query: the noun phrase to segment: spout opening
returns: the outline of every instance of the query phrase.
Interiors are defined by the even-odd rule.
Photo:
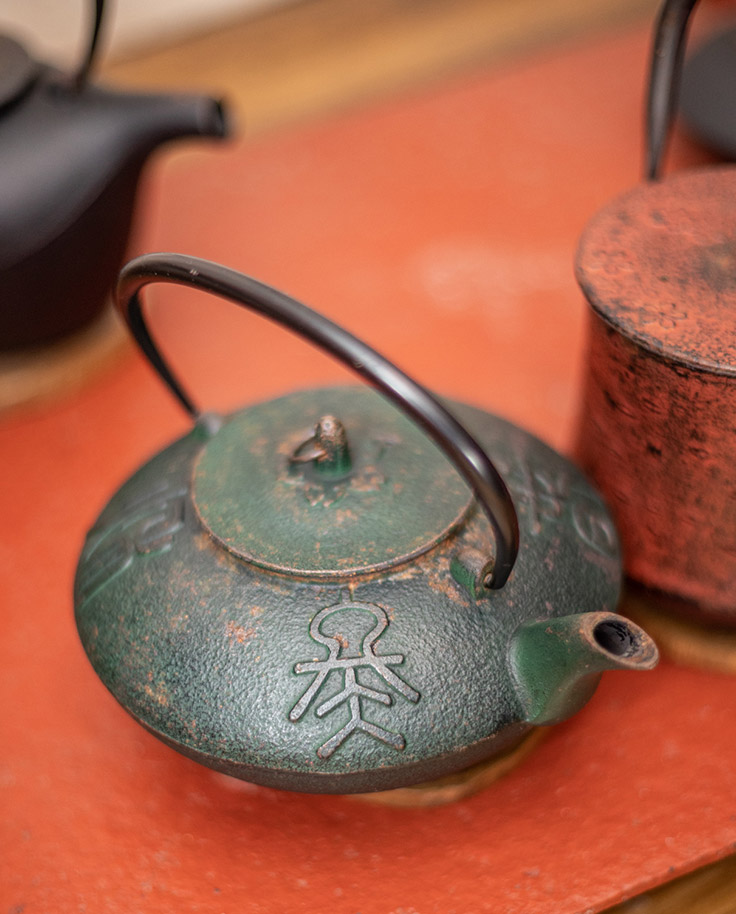
[[[596,625],[593,631],[593,636],[597,644],[604,650],[616,656],[630,656],[638,650],[636,634],[624,623],[618,620],[601,622]]]
[[[617,661],[617,664],[642,669],[649,669],[656,665],[658,658],[657,648],[650,636],[640,627],[623,617],[612,616],[601,619],[593,626],[591,634],[594,642],[601,651]]]
[[[170,97],[162,97],[170,115],[185,133],[202,137],[221,139],[229,137],[232,131],[231,117],[225,100],[205,95],[179,95]],[[172,107],[172,99],[176,99],[178,103]]]
[[[228,136],[230,132],[230,127],[225,105],[223,99],[212,99],[208,114],[206,127],[203,132],[207,135],[220,138],[224,138]]]

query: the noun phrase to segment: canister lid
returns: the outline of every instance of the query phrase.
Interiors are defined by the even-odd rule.
[[[643,184],[615,199],[593,218],[581,237],[576,264],[577,279],[594,310],[626,337],[663,359],[717,374],[736,376],[736,169],[730,166],[679,173],[662,181]]]

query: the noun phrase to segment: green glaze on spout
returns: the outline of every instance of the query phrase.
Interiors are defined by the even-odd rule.
[[[650,670],[659,660],[656,645],[644,631],[626,618],[608,612],[588,612],[529,623],[518,628],[511,642],[509,658],[511,669],[517,683],[517,691],[525,711],[525,719],[532,724],[550,724],[567,719],[578,711],[592,695],[604,669]]]

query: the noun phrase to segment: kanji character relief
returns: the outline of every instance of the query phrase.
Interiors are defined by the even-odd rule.
[[[393,704],[393,691],[412,703],[420,701],[420,694],[396,674],[391,668],[404,663],[404,654],[376,654],[376,644],[389,625],[389,619],[384,609],[378,605],[360,602],[347,602],[326,607],[316,614],[310,625],[310,636],[318,643],[327,648],[328,656],[322,659],[297,663],[294,668],[296,674],[315,673],[313,680],[289,714],[291,722],[298,722],[332,676],[342,677],[342,690],[315,707],[315,715],[321,719],[347,703],[350,713],[350,720],[316,750],[321,759],[328,759],[353,733],[362,732],[400,751],[405,748],[405,740],[402,734],[387,729],[365,719],[363,702],[376,702],[388,707]],[[385,691],[365,683],[370,670],[390,688]],[[370,627],[366,632],[366,613]],[[363,682],[358,678],[363,673]]]

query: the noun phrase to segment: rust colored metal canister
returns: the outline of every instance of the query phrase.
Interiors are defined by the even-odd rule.
[[[667,608],[701,622],[736,625],[736,169],[726,167],[689,172],[639,186],[610,203],[592,219],[581,238],[576,267],[578,280],[590,305],[589,354],[576,451],[581,464],[606,495],[621,533],[627,574],[633,581],[669,598]]]

